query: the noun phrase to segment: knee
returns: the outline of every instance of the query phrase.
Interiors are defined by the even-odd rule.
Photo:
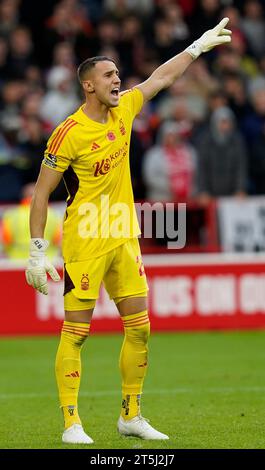
[[[78,349],[81,348],[87,338],[89,334],[90,326],[90,324],[86,323],[88,324],[75,323],[64,321],[63,328],[62,326],[61,338],[64,343],[67,343],[73,347]]]
[[[135,327],[125,328],[125,334],[128,340],[139,343],[143,344],[147,344],[149,336],[150,336],[150,322],[148,319],[148,322],[143,325],[139,326],[141,325]]]

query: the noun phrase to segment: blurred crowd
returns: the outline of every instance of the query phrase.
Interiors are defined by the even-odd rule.
[[[0,0],[0,202],[18,202],[27,187],[36,181],[48,136],[58,124],[79,107],[83,98],[76,76],[76,69],[80,62],[93,55],[106,55],[114,59],[120,71],[123,89],[129,88],[146,79],[156,67],[181,51],[225,16],[230,17],[229,28],[234,32],[231,45],[215,49],[196,60],[176,83],[146,104],[134,123],[131,148],[131,169],[135,198],[168,201],[198,200],[202,203],[219,196],[237,196],[265,194],[265,25],[264,17],[265,0],[232,1],[222,0],[48,0],[41,2],[26,0]],[[65,189],[62,183],[50,198],[57,201],[66,198]]]

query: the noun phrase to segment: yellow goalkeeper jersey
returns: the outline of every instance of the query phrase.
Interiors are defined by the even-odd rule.
[[[129,151],[131,131],[133,119],[140,111],[143,104],[143,95],[139,89],[135,88],[125,92],[121,97],[118,106],[110,109],[110,114],[107,124],[102,124],[91,120],[84,112],[82,106],[55,129],[48,141],[43,161],[43,165],[56,171],[63,172],[63,176],[68,193],[67,206],[64,219],[62,251],[65,263],[82,261],[104,255],[129,239],[138,236],[140,232],[135,209],[131,182],[129,160]]]

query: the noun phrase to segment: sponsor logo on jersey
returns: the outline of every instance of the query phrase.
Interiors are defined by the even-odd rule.
[[[104,175],[108,173],[109,172],[111,167],[110,162],[111,162],[109,158],[105,159],[104,159],[99,162],[97,162],[93,165],[95,168],[94,176]]]
[[[123,160],[121,159],[125,157],[126,156],[128,143],[126,141],[125,144],[117,151],[109,155],[109,157],[96,162],[93,166],[95,168],[94,175],[96,177],[100,175],[104,175],[108,173],[112,168],[116,168],[116,166]],[[116,161],[115,163],[116,158],[120,160]],[[122,158],[119,159],[121,156]]]

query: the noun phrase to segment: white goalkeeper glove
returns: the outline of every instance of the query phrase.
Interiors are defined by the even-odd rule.
[[[197,59],[201,53],[208,52],[213,48],[218,45],[225,44],[231,42],[231,36],[232,32],[225,28],[229,20],[230,19],[226,17],[221,20],[219,24],[212,29],[205,32],[199,39],[192,43],[189,47],[185,49],[192,57],[193,59]]]
[[[54,267],[46,257],[46,250],[49,245],[49,241],[39,238],[32,238],[30,244],[30,256],[27,267],[25,272],[27,283],[32,286],[37,290],[42,293],[46,295],[48,294],[47,271],[51,277],[55,281],[59,281],[60,277],[58,273]]]

